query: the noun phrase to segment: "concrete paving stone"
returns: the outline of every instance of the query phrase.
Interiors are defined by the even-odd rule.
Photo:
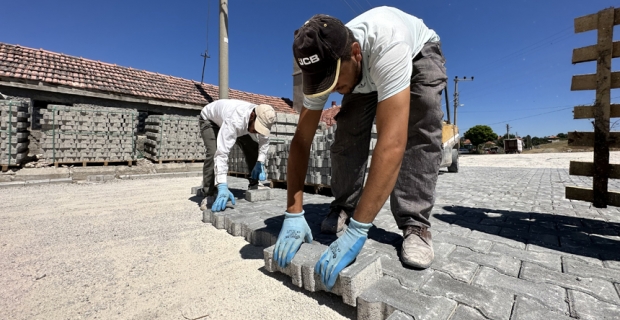
[[[615,269],[606,268],[601,266],[595,265],[578,260],[573,258],[568,258],[566,256],[563,260],[563,272],[569,274],[577,276],[602,279],[610,281],[616,283],[620,283],[620,273]]]
[[[428,296],[401,286],[397,280],[390,277],[383,277],[370,288],[365,291],[358,297],[357,306],[358,320],[385,319],[395,311],[400,311],[411,316],[415,319],[441,320],[448,319],[458,304],[454,301],[443,297],[432,296]]]
[[[250,224],[264,220],[260,216],[256,215],[244,215],[243,217],[235,220],[231,223],[229,232],[234,236],[240,236],[246,238],[247,226]]]
[[[248,216],[248,212],[237,211],[226,215],[225,218],[224,229],[226,229],[228,233],[234,236],[240,236],[243,229],[241,224],[235,221],[241,221]]]
[[[568,312],[560,312],[550,309],[533,299],[523,296],[517,296],[516,299],[512,314],[513,314],[511,320],[538,320],[542,319],[549,320],[565,320],[574,319],[569,316]]]
[[[481,232],[476,230],[468,237],[478,239],[482,239],[496,243],[502,243],[516,248],[525,249],[526,245],[524,242],[507,238],[499,235],[491,234],[485,232]]]
[[[470,236],[466,237],[462,237],[457,235],[442,233],[444,232],[434,232],[433,235],[433,242],[443,242],[465,247],[477,252],[486,253],[492,248],[493,242],[486,240],[482,240],[476,239]]]
[[[574,312],[574,317],[580,319],[594,320],[605,319],[618,319],[618,315],[620,315],[620,305],[605,302],[598,300],[590,295],[578,291],[568,290],[568,294],[573,312]]]
[[[527,251],[540,252],[550,253],[555,254],[560,254],[564,258],[569,257],[577,259],[594,265],[603,266],[601,261],[598,256],[598,253],[590,251],[586,249],[571,249],[559,247],[551,246],[545,246],[538,243],[531,243],[527,245]]]
[[[488,318],[484,316],[478,311],[472,308],[465,305],[459,304],[456,309],[450,320],[487,320]]]
[[[492,268],[501,273],[511,276],[517,277],[521,266],[521,261],[504,255],[496,254],[483,254],[464,247],[457,246],[457,248],[450,254],[449,259],[470,261],[478,264]]]
[[[382,261],[382,270],[385,276],[391,277],[399,281],[402,286],[416,291],[421,285],[427,281],[434,272],[432,268],[422,269],[415,269],[407,267],[401,262],[398,256],[394,255],[384,255],[381,257]]]
[[[503,319],[508,320],[511,314],[513,302],[513,294],[500,290],[495,290],[472,285],[454,278],[447,274],[440,272],[434,272],[426,283],[421,287],[419,291],[430,296],[442,296],[473,308],[477,310],[489,319]]]
[[[60,184],[67,183],[71,183],[74,181],[70,178],[59,178],[57,179],[49,179],[49,183],[52,184]]]
[[[620,305],[620,298],[613,285],[610,281],[594,278],[588,278],[567,274],[560,271],[552,271],[532,263],[524,262],[523,267],[521,271],[520,278],[536,282],[554,284],[569,289],[582,292],[594,296],[599,300],[605,301],[611,303]]]
[[[616,269],[620,270],[620,253],[615,252],[611,252],[609,253],[605,253],[601,254],[601,258],[603,261],[603,265],[607,268]]]
[[[528,223],[517,223],[500,220],[496,218],[486,218],[488,219],[484,219],[479,223],[482,225],[496,226],[502,228],[507,228],[516,230],[521,231],[528,231],[530,226]]]
[[[495,254],[502,255],[514,258],[519,260],[532,262],[538,264],[547,268],[551,270],[560,271],[562,270],[562,266],[561,255],[557,254],[527,251],[522,249],[518,249],[501,243],[496,243],[491,249],[490,253]]]
[[[381,255],[374,251],[364,247],[353,263],[341,271],[333,287],[330,292],[342,297],[344,303],[352,306],[356,306],[358,296],[366,289],[383,277],[381,262]],[[315,249],[309,257],[315,262],[302,264],[303,284],[305,289],[311,292],[322,291],[328,291],[322,282],[319,275],[314,270],[316,263],[328,247],[326,246],[317,244],[316,246],[321,246],[322,250]]]
[[[565,301],[566,297],[565,290],[560,287],[555,285],[538,283],[509,276],[504,275],[493,269],[486,267],[482,267],[480,271],[474,279],[473,284],[479,286],[492,290],[502,290],[516,294],[530,297],[537,300],[541,303],[548,307],[561,312],[568,312],[568,307]]]
[[[385,319],[388,320],[414,320],[414,318],[412,316],[408,315],[405,313],[398,310],[395,310],[390,316]]]
[[[268,188],[270,189],[263,189],[247,190],[245,193],[245,200],[252,202],[264,201],[273,199],[272,189]]]
[[[446,257],[439,256],[435,258],[431,266],[434,270],[438,270],[446,273],[458,280],[469,282],[473,277],[478,269],[479,265],[476,263],[464,260],[453,259]]]

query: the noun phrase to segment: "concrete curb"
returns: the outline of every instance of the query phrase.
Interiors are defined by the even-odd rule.
[[[73,183],[73,180],[70,178],[62,178],[58,179],[44,179],[34,180],[20,181],[4,182],[0,183],[0,188],[22,187],[22,186],[45,185],[50,184]]]

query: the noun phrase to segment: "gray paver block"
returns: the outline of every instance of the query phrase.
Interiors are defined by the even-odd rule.
[[[489,319],[481,314],[481,313],[474,309],[470,307],[463,305],[458,305],[454,313],[450,319],[451,320],[486,320]]]
[[[532,263],[524,263],[521,273],[521,278],[528,280],[553,284],[566,288],[586,293],[604,301],[620,305],[620,298],[614,286],[611,282],[602,279],[581,277],[550,270],[543,268]]]
[[[603,279],[617,283],[620,283],[620,273],[618,270],[606,268],[586,263],[576,259],[564,257],[563,260],[563,271],[566,273],[579,276],[596,278]]]
[[[513,320],[538,320],[542,319],[549,320],[567,320],[571,319],[568,313],[562,313],[555,311],[550,310],[546,307],[535,300],[527,297],[517,295],[513,312]]]
[[[201,193],[202,187],[203,186],[195,186],[197,187],[192,187],[191,190],[191,194],[193,195],[197,195],[200,191]]]
[[[386,320],[415,320],[412,316],[405,314],[405,313],[398,310],[394,311]]]
[[[620,315],[620,305],[603,302],[585,293],[572,290],[568,290],[572,308],[579,319],[618,319],[618,315]]]
[[[505,256],[512,257],[524,261],[534,262],[552,270],[561,271],[561,256],[557,254],[547,253],[533,252],[515,248],[501,243],[496,243],[492,248],[490,253],[494,253],[499,254]]]
[[[363,292],[358,298],[357,311],[359,320],[385,319],[395,311],[399,311],[412,316],[416,319],[443,320],[449,318],[457,304],[455,301],[442,297],[432,296],[428,296],[402,286],[396,279],[386,276],[377,281],[374,285]]]
[[[470,285],[466,282],[459,281],[441,272],[434,272],[426,283],[420,288],[420,292],[435,296],[443,296],[479,310],[483,314],[488,318],[493,319],[509,319],[512,309],[513,295],[509,293],[498,290],[493,290],[486,288]]]
[[[502,290],[513,292],[518,295],[523,295],[537,300],[541,303],[548,307],[556,310],[560,312],[567,312],[565,289],[558,286],[544,283],[539,283],[512,277],[504,275],[495,270],[483,266],[474,280],[472,284],[484,287],[489,289]]]
[[[382,261],[382,270],[384,274],[398,280],[401,285],[410,289],[418,289],[422,284],[428,280],[433,272],[431,268],[421,270],[408,268],[404,267],[402,263],[396,255],[384,255],[381,257]]]
[[[108,181],[114,180],[115,176],[113,175],[89,175],[86,180],[90,182],[94,182],[101,183]]]
[[[507,256],[494,254],[483,254],[473,251],[470,249],[461,247],[457,247],[455,251],[450,254],[449,259],[456,260],[465,260],[477,263],[477,264],[487,266],[507,275],[517,277],[522,263],[518,260]]]
[[[331,292],[342,297],[344,303],[352,306],[356,305],[357,297],[365,290],[383,277],[381,265],[381,256],[374,251],[363,250],[358,256],[354,263],[342,270]],[[323,253],[328,247],[324,245],[303,243],[290,264],[284,268],[279,267],[273,260],[273,253],[275,246],[264,249],[265,269],[271,272],[279,271],[290,276],[294,285],[302,287],[311,292],[322,291],[327,291],[314,269],[317,262]]]
[[[247,190],[245,193],[245,200],[249,201],[250,202],[254,202],[270,200],[274,199],[273,190],[269,188],[270,189],[263,189]]]
[[[50,179],[49,182],[51,184],[71,183],[73,182],[73,179],[71,178],[60,178],[56,179]]]

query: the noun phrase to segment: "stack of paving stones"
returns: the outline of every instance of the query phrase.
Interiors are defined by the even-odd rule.
[[[437,198],[431,217],[435,258],[429,269],[419,270],[403,266],[398,255],[402,241],[401,232],[396,225],[387,201],[373,223],[368,239],[356,261],[341,272],[331,293],[342,297],[342,302],[356,307],[358,319],[436,319],[441,320],[474,319],[536,320],[543,319],[617,319],[620,312],[620,255],[617,250],[620,239],[619,208],[596,209],[587,203],[564,199],[565,185],[588,185],[591,180],[570,176],[567,169],[529,168],[487,168],[469,167],[456,174],[440,175],[437,187]],[[273,263],[273,249],[283,221],[282,213],[286,205],[286,190],[274,189],[278,193],[273,200],[253,203],[240,200],[233,209],[207,215],[205,221],[235,236],[242,236],[252,245],[264,247],[265,271],[287,274],[294,285],[312,292],[326,289],[312,271],[321,254],[337,236],[320,234],[320,225],[333,198],[304,193],[305,217],[314,236],[313,244],[303,244],[289,266],[281,268]],[[234,178],[229,181],[232,188],[243,188],[246,183]],[[481,176],[491,177],[490,183],[474,184],[470,182]],[[618,183],[612,182],[611,186],[617,189]]]
[[[200,133],[198,118],[193,116],[149,115],[145,121],[146,139],[144,149],[145,157],[153,161],[177,161],[204,160],[205,156],[205,148]]]
[[[325,129],[319,129],[315,136],[311,146],[308,163],[308,170],[306,175],[305,184],[310,185],[330,186],[331,180],[331,157],[330,150],[331,146],[334,141],[337,124]],[[285,139],[285,143],[276,145],[273,152],[270,153],[267,169],[268,176],[271,179],[286,181],[287,165],[290,149],[290,143],[291,139]],[[372,157],[372,153],[376,145],[376,125],[372,126],[371,137],[367,167],[369,168]]]
[[[28,137],[29,133],[29,102],[21,100],[0,100],[0,165],[5,166],[16,166],[21,164],[28,154],[28,149],[29,141]]]
[[[45,108],[40,110],[41,116],[41,135],[40,146],[47,162],[66,163],[73,163],[133,161],[135,157],[135,134],[138,121],[138,112],[134,109],[115,108],[95,105],[76,104],[72,106],[58,105],[49,105]]]

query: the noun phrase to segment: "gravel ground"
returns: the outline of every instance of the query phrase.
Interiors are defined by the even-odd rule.
[[[292,286],[288,277],[278,274],[265,274],[262,249],[248,244],[243,238],[235,237],[202,222],[196,199],[189,195],[190,188],[200,183],[198,178],[115,181],[103,184],[77,184],[32,186],[0,190],[0,319],[248,319],[350,319],[356,316],[355,308],[344,305],[340,298],[324,292],[310,293]],[[574,153],[501,155],[461,155],[460,166],[568,168],[570,161],[593,161],[591,153]],[[611,163],[620,163],[620,152],[612,152]]]
[[[309,293],[292,286],[288,276],[265,274],[262,249],[248,244],[243,238],[236,237],[201,222],[202,216],[194,199],[189,197],[190,189],[197,182],[197,178],[113,181],[105,184],[75,184],[22,187],[0,191],[0,288],[0,319],[285,319],[347,319],[355,317],[355,309],[343,304],[340,298],[327,293]]]

